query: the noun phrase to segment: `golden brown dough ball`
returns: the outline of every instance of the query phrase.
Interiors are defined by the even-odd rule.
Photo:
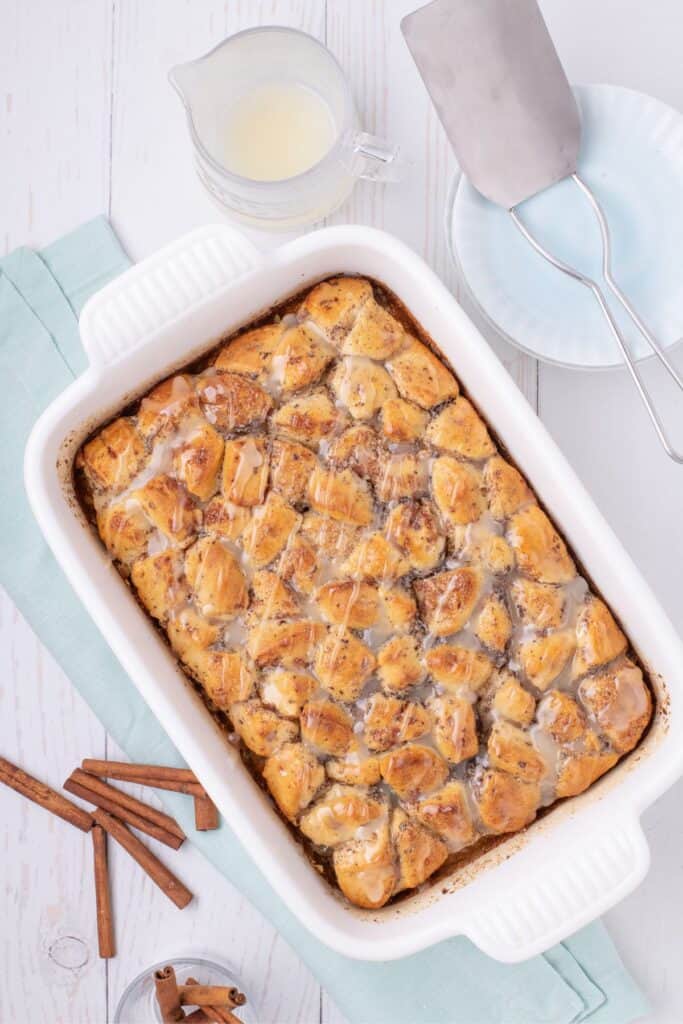
[[[379,596],[382,610],[381,614],[388,625],[397,633],[410,630],[417,615],[417,607],[415,599],[405,588],[398,585],[384,585],[379,588]]]
[[[367,754],[360,742],[353,740],[345,756],[339,759],[331,759],[326,762],[325,767],[328,777],[332,780],[351,785],[365,785],[372,786],[379,782],[381,778],[379,760],[377,756]]]
[[[556,793],[557,798],[561,798],[578,795],[586,790],[599,778],[615,765],[618,760],[618,754],[606,751],[601,753],[569,753],[561,754],[559,760]]]
[[[262,423],[266,418],[272,407],[272,400],[269,394],[255,382],[239,374],[224,372],[213,375],[199,377],[197,381],[197,395],[206,419],[219,430],[228,432]]]
[[[152,533],[152,525],[138,503],[125,501],[119,504],[109,505],[97,514],[97,524],[99,533],[106,547],[113,557],[125,566],[129,566],[137,559],[147,554],[148,542]]]
[[[300,318],[309,317],[332,343],[339,347],[343,338],[351,328],[363,306],[373,297],[372,288],[368,281],[361,278],[347,277],[338,277],[320,283],[305,298],[299,311]]]
[[[328,631],[322,642],[318,643],[315,653],[314,671],[322,686],[338,699],[348,702],[357,700],[365,683],[375,670],[376,660],[372,651],[350,631],[340,626]]]
[[[342,580],[329,582],[320,587],[315,594],[315,601],[324,620],[329,623],[359,630],[367,629],[377,621],[380,612],[379,597],[377,587],[365,581]]]
[[[172,648],[185,660],[187,653],[197,649],[206,649],[217,643],[221,631],[219,625],[208,620],[191,606],[183,608],[170,619],[167,626],[167,631]]]
[[[287,544],[281,555],[277,570],[282,579],[287,582],[299,592],[307,595],[312,594],[316,587],[319,567],[317,549],[304,538],[302,531],[289,539]]]
[[[396,454],[386,456],[374,481],[375,491],[378,501],[385,503],[394,502],[407,498],[415,499],[428,493],[428,467],[424,452]]]
[[[458,385],[453,375],[435,355],[422,343],[411,337],[405,347],[387,363],[387,367],[401,396],[423,408],[430,409],[450,398],[456,397],[458,393]]]
[[[438,637],[443,637],[456,633],[462,629],[470,619],[481,593],[482,585],[482,574],[478,569],[466,567],[445,571],[423,579],[416,580],[413,585],[421,613],[431,634]]]
[[[301,529],[301,534],[322,557],[335,561],[347,557],[357,542],[359,535],[358,526],[353,523],[338,521],[326,515],[308,511],[304,516]]]
[[[340,568],[343,575],[365,580],[373,580],[378,581],[395,579],[405,574],[408,569],[408,563],[405,557],[382,533],[374,532],[363,537]]]
[[[198,648],[185,649],[183,660],[201,684],[210,700],[221,710],[229,711],[234,703],[248,700],[254,690],[254,674],[240,653],[236,651],[215,650]]]
[[[386,805],[370,796],[361,787],[351,787],[338,784],[330,787],[319,800],[305,812],[301,819],[300,828],[304,835],[318,845],[333,848],[356,837],[360,829],[364,829],[382,817],[386,817]]]
[[[380,769],[384,780],[397,794],[400,799],[414,800],[433,791],[443,785],[448,775],[448,766],[445,760],[431,748],[417,743],[410,743],[384,754],[380,760]]]
[[[408,811],[427,827],[441,837],[446,843],[449,849],[455,852],[472,842],[475,837],[475,829],[473,824],[465,787],[461,781],[452,780],[436,792],[429,795],[408,806]]]
[[[206,537],[197,541],[187,550],[185,558],[185,574],[192,589],[199,611],[208,617],[230,620],[248,607],[249,599],[247,582],[235,556],[219,539]]]
[[[508,539],[515,553],[520,570],[538,582],[556,584],[567,583],[575,577],[576,569],[564,542],[544,512],[536,505],[530,505],[511,517],[508,528]]]
[[[323,754],[339,757],[347,752],[353,739],[353,721],[345,710],[339,705],[330,700],[321,699],[308,701],[302,709],[300,717],[301,738],[309,745],[315,748]]]
[[[434,506],[429,500],[403,502],[390,510],[386,520],[386,536],[403,554],[410,567],[418,571],[426,571],[436,567],[442,558],[445,547],[445,539],[439,525],[438,515]]]
[[[421,438],[429,421],[429,414],[416,405],[399,398],[392,398],[385,402],[380,411],[381,430],[388,440],[394,443],[407,443]]]
[[[263,769],[263,776],[269,789],[282,813],[290,820],[295,820],[299,814],[311,801],[325,780],[324,768],[315,756],[301,742],[286,743],[268,758]]]
[[[547,773],[547,766],[542,756],[534,746],[530,735],[510,722],[498,721],[492,727],[488,742],[488,755],[491,766],[509,773],[526,782],[538,782]]]
[[[506,519],[528,504],[535,504],[535,496],[519,472],[499,455],[494,455],[485,465],[483,473],[483,480],[487,495],[490,513],[497,519]]]
[[[512,634],[512,623],[505,603],[501,596],[496,594],[490,594],[484,601],[477,615],[474,629],[474,633],[484,646],[498,653],[503,653]]]
[[[201,501],[208,501],[215,493],[218,487],[218,478],[223,459],[224,447],[224,440],[207,422],[197,425],[187,439],[174,453],[174,468],[177,476],[185,485],[188,491]]]
[[[141,401],[137,416],[137,428],[147,440],[157,437],[164,438],[184,420],[201,416],[200,405],[195,391],[193,378],[187,374],[180,374],[163,381],[152,389]]]
[[[305,324],[299,324],[285,330],[274,352],[271,364],[273,376],[285,394],[295,392],[318,382],[327,367],[334,357],[334,349],[313,330]]]
[[[407,340],[403,327],[390,313],[376,302],[374,298],[369,298],[362,307],[353,326],[341,343],[341,353],[367,357],[374,360],[384,360],[391,357],[405,345]]]
[[[131,579],[141,601],[150,614],[161,622],[165,622],[172,610],[184,604],[189,599],[189,589],[183,577],[183,562],[182,553],[177,549],[170,549],[135,561],[131,571]]]
[[[524,624],[533,626],[540,630],[551,629],[556,629],[562,625],[566,604],[565,592],[561,587],[550,584],[539,583],[519,576],[511,583],[510,590],[511,599],[518,616]]]
[[[249,509],[232,503],[218,494],[208,504],[204,510],[203,528],[207,533],[234,541],[238,540],[249,521]]]
[[[270,421],[276,435],[311,446],[316,446],[325,438],[339,430],[347,420],[346,414],[332,403],[326,391],[319,390],[293,398],[280,406],[273,414]]]
[[[161,474],[154,477],[133,493],[132,497],[139,502],[144,513],[154,526],[159,530],[173,543],[184,546],[191,542],[202,520],[202,513],[196,506],[184,486],[171,476]]]
[[[268,495],[264,503],[252,510],[251,519],[243,534],[242,542],[245,553],[253,568],[263,568],[275,560],[285,548],[301,521],[301,515],[276,492],[272,491]]]
[[[589,595],[579,610],[576,623],[576,634],[577,648],[572,667],[572,678],[578,678],[595,668],[608,663],[626,650],[627,640],[611,613],[603,601],[593,595]]]
[[[472,705],[462,697],[447,694],[431,698],[427,703],[434,719],[434,742],[440,754],[453,765],[476,756],[479,750],[479,741],[476,718]]]
[[[372,498],[366,484],[351,470],[332,471],[317,465],[309,479],[307,498],[312,509],[335,520],[356,525],[368,525],[373,519],[373,507]]]
[[[83,446],[76,463],[83,468],[89,483],[96,490],[106,490],[115,495],[126,489],[144,465],[147,457],[144,442],[130,419],[122,417],[116,420],[101,430],[96,437]]]
[[[368,829],[373,829],[367,838],[353,839],[335,849],[333,857],[333,863],[337,880],[344,895],[357,906],[369,909],[374,909],[383,906],[391,896],[397,881],[397,870],[389,830],[388,819],[385,817],[379,820],[375,828],[371,822]]]
[[[349,412],[354,420],[366,421],[372,419],[385,402],[397,396],[396,389],[387,371],[379,364],[361,356],[347,356],[337,364],[331,375],[330,384],[338,403]]]
[[[483,772],[474,791],[480,817],[485,828],[495,834],[499,834],[517,831],[534,821],[540,801],[540,791],[537,783],[527,783],[504,771],[488,769]]]
[[[490,658],[481,652],[457,645],[449,644],[441,644],[428,650],[425,655],[425,659],[428,671],[438,683],[448,690],[456,692],[462,688],[469,689],[478,692],[491,676],[494,666]]]
[[[381,471],[381,465],[386,453],[381,438],[373,428],[365,424],[355,424],[336,436],[331,438],[327,450],[327,461],[336,469],[351,469],[364,478],[375,479]]]
[[[255,435],[248,435],[225,442],[222,476],[223,494],[228,501],[239,506],[251,507],[261,504],[264,499],[267,485],[269,469],[267,447],[264,439]]]
[[[411,635],[395,636],[383,644],[377,653],[378,674],[383,690],[390,694],[400,693],[407,688],[421,683],[426,675],[416,640]]]
[[[583,706],[595,721],[599,730],[610,742],[613,748],[621,754],[628,752],[634,748],[651,718],[652,710],[652,696],[639,668],[629,658],[624,658],[617,664],[583,680],[579,687],[578,696]]]
[[[249,608],[248,624],[257,623],[262,620],[280,619],[297,617],[300,612],[300,607],[295,595],[283,580],[279,573],[266,569],[261,569],[254,573],[251,583],[252,597]]]
[[[399,699],[378,693],[370,697],[365,715],[363,736],[369,750],[373,752],[381,752],[399,744],[418,738],[429,732],[432,726],[431,713],[420,703]]]
[[[230,715],[234,728],[248,748],[258,755],[264,757],[269,757],[285,744],[295,740],[298,734],[298,728],[295,723],[281,717],[271,709],[264,706],[258,697],[245,702],[232,705]]]
[[[273,620],[261,622],[253,626],[249,631],[247,642],[247,651],[260,669],[278,664],[286,668],[295,668],[305,666],[311,662],[317,649],[325,634],[325,627],[320,623],[305,619],[293,621],[281,621]]]
[[[296,503],[304,501],[309,479],[317,464],[317,458],[311,450],[300,443],[276,438],[273,442],[270,460],[270,479],[272,488],[281,494],[286,501]]]
[[[537,689],[544,690],[559,677],[572,655],[575,647],[575,638],[572,630],[564,630],[533,638],[520,644],[517,655],[521,667],[527,678]]]
[[[564,691],[552,690],[547,693],[539,704],[538,713],[538,722],[558,744],[570,743],[582,737],[587,727],[586,718],[581,708],[571,695]]]
[[[461,561],[481,564],[488,571],[494,574],[506,574],[515,566],[514,553],[505,539],[491,530],[481,522],[473,524],[448,524],[448,533],[450,544],[449,553]]]
[[[468,400],[463,396],[459,396],[456,400],[448,405],[432,420],[427,431],[427,439],[437,448],[443,451],[456,453],[466,459],[479,460],[494,455],[496,450],[484,423]]]
[[[504,718],[519,725],[525,726],[530,724],[534,717],[536,706],[535,699],[510,672],[500,674],[503,676],[495,690],[493,698],[493,709]]]
[[[460,525],[471,523],[479,519],[484,512],[485,506],[481,483],[481,475],[476,469],[446,454],[435,459],[432,465],[431,483],[434,500],[441,514],[449,524]]]
[[[445,843],[426,828],[411,818],[401,808],[396,808],[392,814],[391,832],[398,859],[399,875],[396,891],[416,887],[426,881],[447,859],[448,849]]]
[[[318,688],[318,684],[314,677],[304,672],[281,669],[275,669],[264,676],[260,686],[261,697],[264,703],[273,707],[280,715],[290,718],[298,718],[304,706],[315,693]]]
[[[243,333],[225,345],[221,350],[214,363],[215,370],[240,374],[261,382],[267,381],[270,375],[272,357],[284,330],[282,323],[272,323]]]

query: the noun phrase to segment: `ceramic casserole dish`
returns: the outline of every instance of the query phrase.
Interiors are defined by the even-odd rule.
[[[286,904],[319,939],[349,957],[378,960],[402,957],[455,934],[464,934],[489,955],[507,962],[522,960],[544,950],[592,920],[632,890],[646,874],[650,854],[638,820],[643,810],[683,773],[683,646],[654,596],[533,411],[456,301],[422,260],[394,237],[368,228],[351,226],[321,229],[263,256],[232,227],[210,226],[191,233],[126,272],[91,299],[81,315],[80,330],[91,366],[40,416],[27,445],[24,476],[31,505],[52,550],[117,657],[245,847]],[[87,435],[148,389],[272,307],[322,279],[341,272],[369,276],[392,291],[439,346],[465,388],[526,477],[623,626],[655,689],[656,709],[652,725],[635,751],[582,795],[559,804],[523,832],[514,834],[437,882],[379,911],[351,908],[314,870],[176,663],[174,657],[114,567],[102,555],[102,545],[88,525],[74,493],[72,468],[76,452]]]

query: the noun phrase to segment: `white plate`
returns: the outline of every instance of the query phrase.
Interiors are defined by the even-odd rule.
[[[683,116],[657,99],[627,89],[605,85],[575,86],[584,128],[578,170],[595,192],[606,213],[613,243],[613,269],[616,279],[665,348],[683,338],[683,275],[680,268],[683,249]],[[475,303],[497,330],[518,347],[543,360],[571,367],[604,368],[622,364],[620,353],[590,292],[548,265],[524,240],[506,211],[486,200],[462,177],[454,185],[447,213],[447,229],[453,256]],[[565,180],[525,202],[520,209],[526,224],[553,253],[600,280],[601,243],[596,220],[586,200],[571,180]],[[637,360],[651,355],[649,348],[620,308],[617,315]]]

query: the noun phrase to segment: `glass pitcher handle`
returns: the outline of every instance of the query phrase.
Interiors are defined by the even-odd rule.
[[[359,132],[351,137],[349,144],[349,153],[350,169],[354,177],[381,182],[395,182],[400,180],[402,173],[402,162],[399,156],[399,149],[381,138],[365,132]]]

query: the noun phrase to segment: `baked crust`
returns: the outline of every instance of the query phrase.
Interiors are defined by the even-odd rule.
[[[425,882],[454,855],[484,838],[523,829],[553,800],[582,792],[636,745],[652,716],[651,692],[612,613],[582,578],[561,535],[518,470],[499,451],[488,427],[445,363],[367,279],[341,275],[320,283],[281,316],[229,338],[198,372],[181,372],[159,383],[139,403],[88,439],[75,459],[85,506],[111,556],[232,738],[320,868],[352,903],[372,909]]]

